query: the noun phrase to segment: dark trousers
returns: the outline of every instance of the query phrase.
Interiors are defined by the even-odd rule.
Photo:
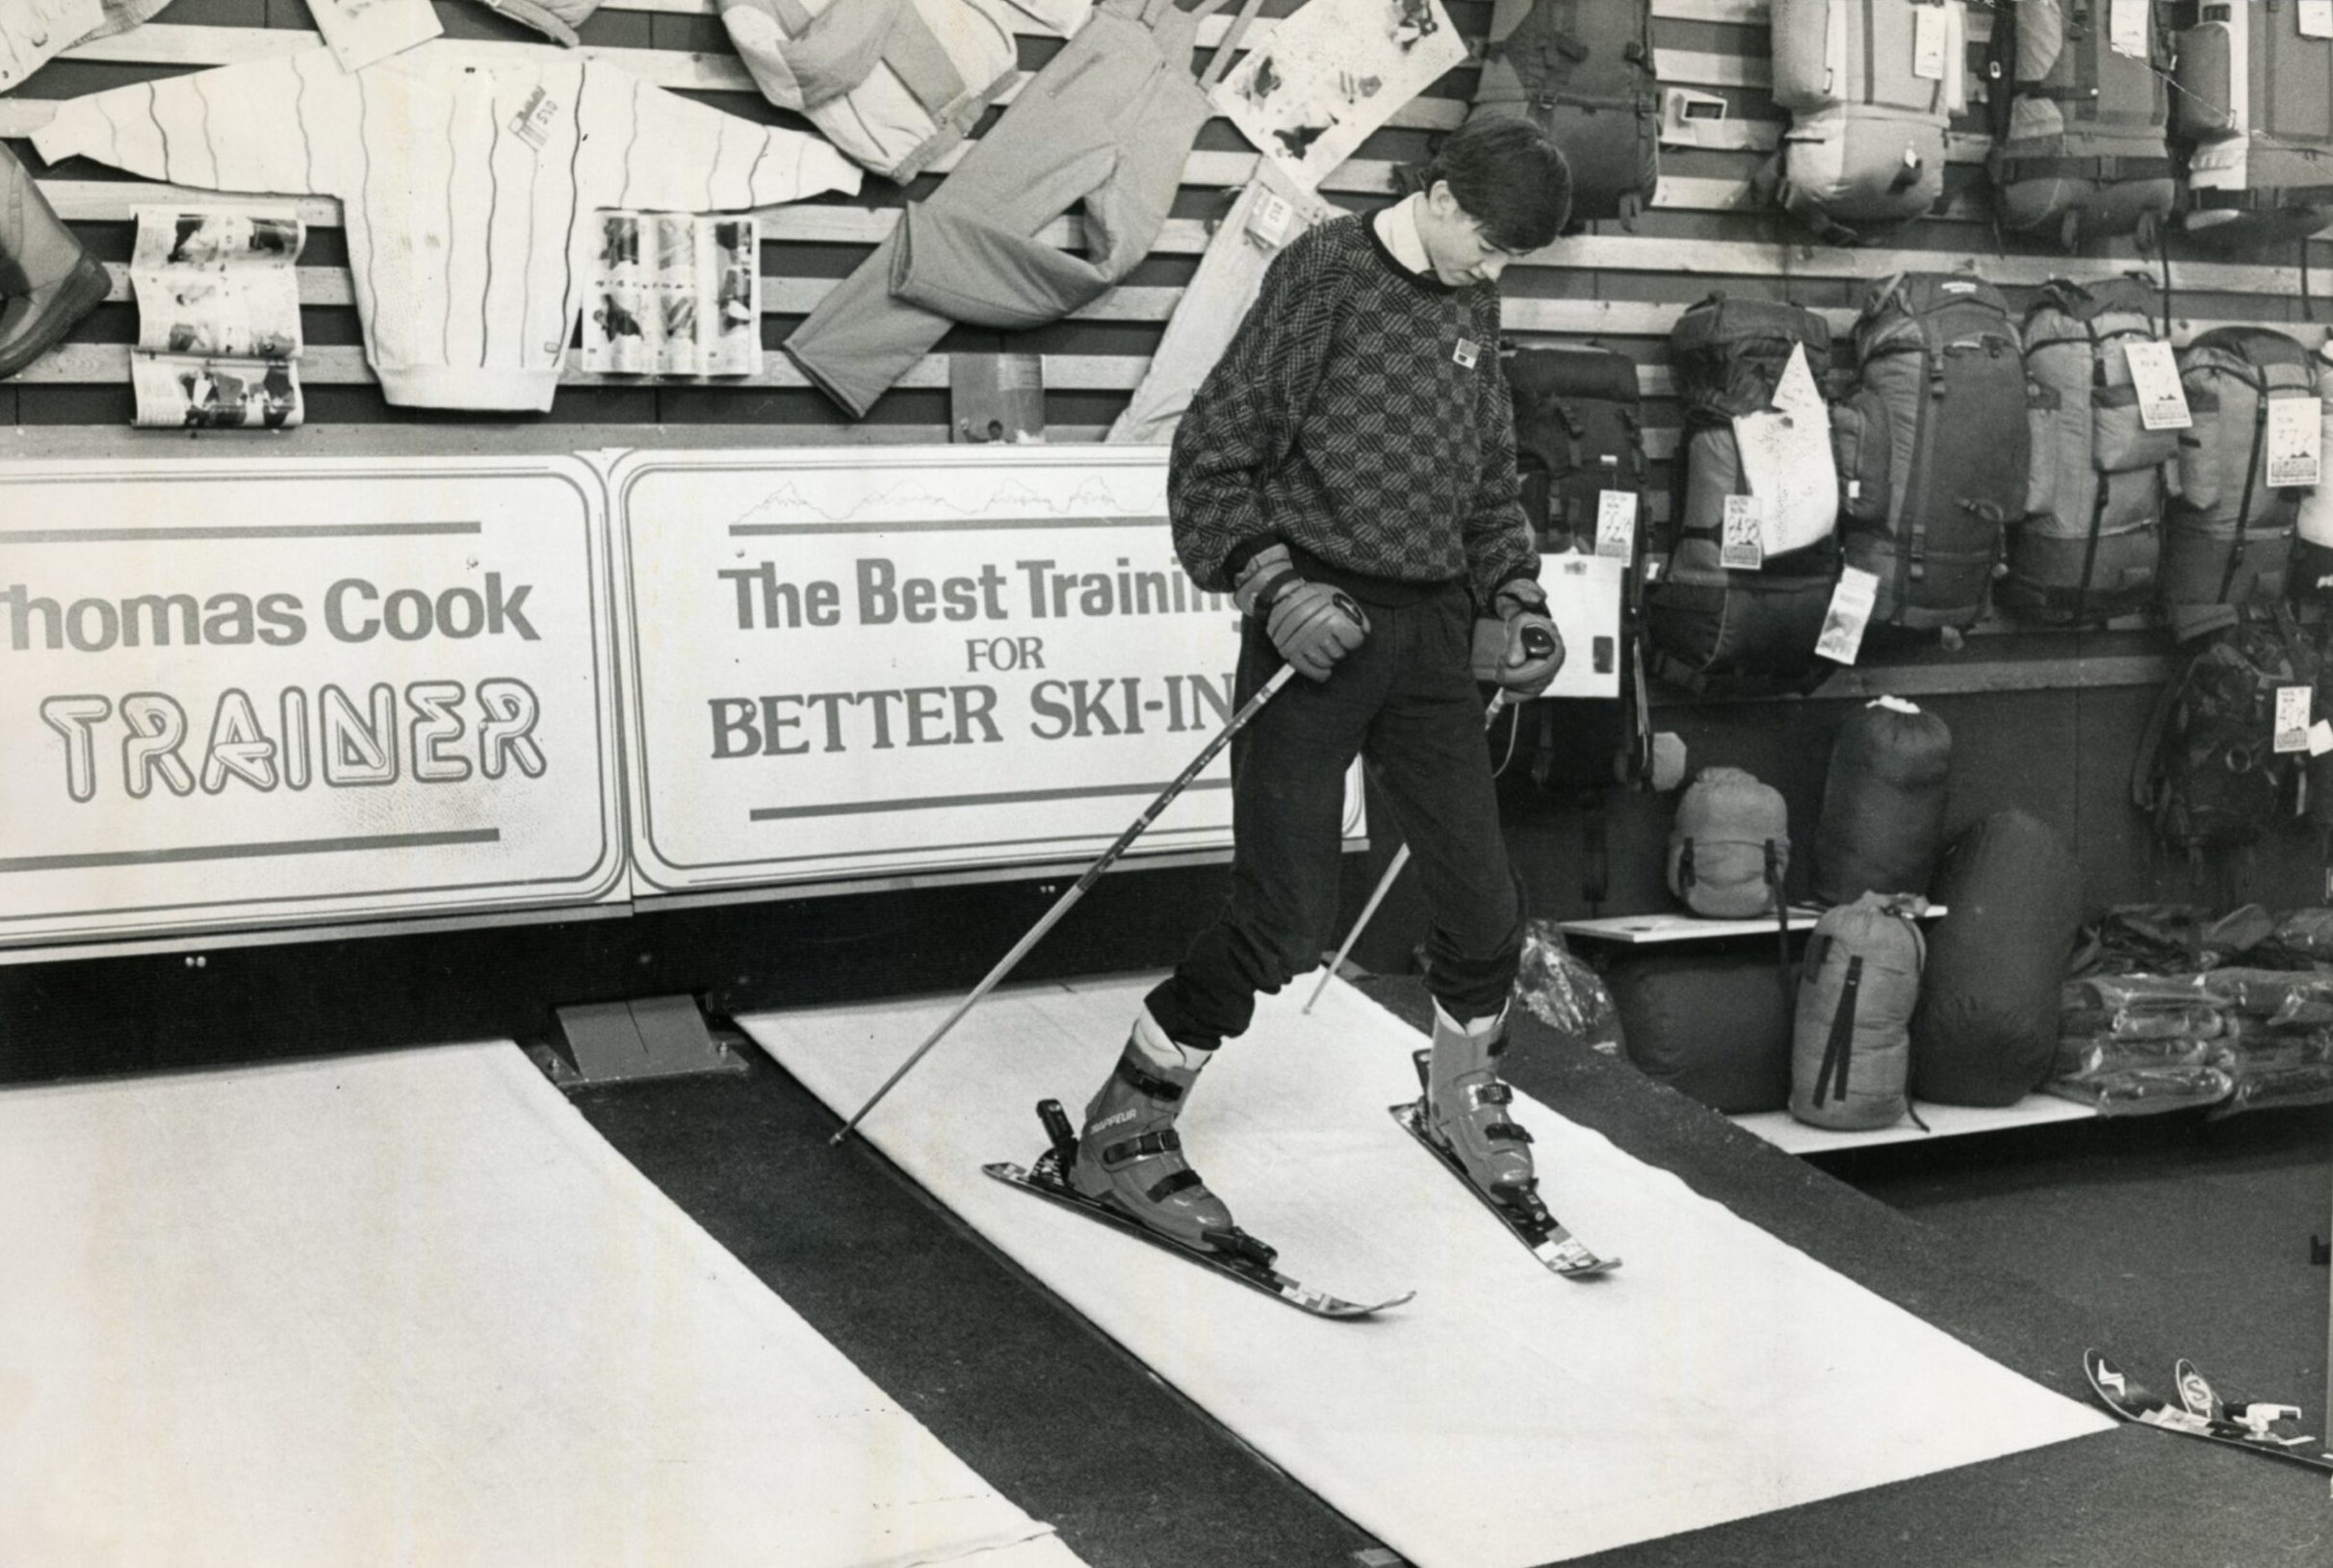
[[[1501,835],[1480,696],[1468,669],[1473,608],[1465,586],[1453,583],[1405,606],[1366,604],[1371,633],[1320,683],[1298,676],[1283,687],[1231,741],[1234,849],[1230,900],[1216,921],[1198,937],[1176,972],[1152,991],[1147,1004],[1161,1028],[1178,1041],[1207,1049],[1247,1031],[1258,993],[1275,992],[1335,945],[1345,774],[1356,755],[1365,757],[1407,841],[1433,923],[1427,948],[1429,989],[1449,1014],[1463,1020],[1490,1015],[1503,1008],[1516,971],[1521,934],[1519,902]],[[1245,628],[1236,694],[1244,702],[1283,662],[1259,625]]]

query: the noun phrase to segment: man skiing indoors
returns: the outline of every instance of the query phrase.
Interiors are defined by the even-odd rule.
[[[1116,1067],[1088,1106],[1069,1181],[1170,1239],[1204,1248],[1237,1235],[1230,1211],[1186,1164],[1174,1123],[1216,1047],[1249,1029],[1256,1000],[1317,963],[1337,906],[1344,778],[1356,754],[1368,758],[1416,862],[1432,919],[1426,981],[1437,1005],[1426,1089],[1427,1131],[1485,1195],[1508,1209],[1537,1209],[1528,1136],[1509,1119],[1496,1064],[1520,947],[1521,909],[1502,840],[1474,671],[1478,665],[1514,698],[1544,692],[1563,661],[1519,497],[1509,398],[1499,359],[1498,276],[1513,259],[1549,244],[1567,218],[1571,180],[1559,147],[1527,119],[1473,120],[1450,136],[1426,168],[1421,192],[1372,215],[1340,217],[1301,235],[1271,265],[1252,312],[1195,397],[1173,443],[1168,502],[1179,557],[1202,590],[1231,593],[1244,618],[1236,697],[1243,702],[1286,663],[1308,679],[1288,683],[1232,740],[1234,851],[1230,900],[1170,976],[1149,993]]]

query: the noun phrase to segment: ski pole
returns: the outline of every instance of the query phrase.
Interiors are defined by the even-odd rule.
[[[973,989],[830,1140],[830,1145],[837,1145],[986,993],[997,986],[1091,887],[1101,876],[1221,752],[1230,740],[1295,674],[1294,665],[1284,665],[1238,708],[1228,723]]]
[[[1405,841],[1399,848],[1367,900],[1342,944],[1328,964],[1300,1012],[1308,1015],[1331,978],[1340,969],[1350,952],[1411,857],[1411,846]],[[1489,731],[1508,700],[1508,693],[1502,688],[1493,694],[1485,710],[1485,729]],[[1537,658],[1553,651],[1542,632],[1526,640],[1526,652]]]

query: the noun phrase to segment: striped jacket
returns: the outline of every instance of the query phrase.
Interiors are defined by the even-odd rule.
[[[597,207],[725,211],[773,204],[830,190],[856,192],[860,172],[817,138],[753,124],[685,99],[574,53],[474,49],[440,39],[350,75],[322,48],[100,92],[65,102],[34,140],[45,160],[83,155],[147,177],[213,190],[340,196],[353,283],[371,363],[395,405],[548,411],[580,310]]]

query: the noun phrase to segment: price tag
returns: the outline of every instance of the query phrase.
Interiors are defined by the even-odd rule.
[[[1762,497],[1730,495],[1724,498],[1721,556],[1721,565],[1727,570],[1757,570],[1762,568],[1764,557],[1764,504]]]
[[[1916,78],[1942,82],[1946,75],[1948,38],[1948,17],[1944,6],[1922,3],[1914,6],[1913,74]]]
[[[1248,222],[1248,231],[1269,247],[1277,248],[1284,242],[1293,215],[1293,208],[1285,199],[1268,191],[1261,191],[1252,208]]]
[[[1841,571],[1815,650],[1817,655],[1850,666],[1856,660],[1862,637],[1877,601],[1878,574],[1848,566]]]
[[[2333,0],[2298,0],[2298,33],[2303,38],[2333,39]]]
[[[2111,0],[2110,46],[2116,53],[2142,61],[2149,59],[2150,0]]]
[[[1639,499],[1634,493],[1605,489],[1599,492],[1594,554],[1628,559],[1633,555]]]
[[[2312,724],[2309,729],[2307,749],[2311,757],[2318,757],[2333,751],[2333,724],[2321,719]]]
[[[2267,438],[2267,483],[2270,488],[2314,486],[2320,482],[2322,403],[2317,398],[2288,398],[2269,400]]]
[[[2142,426],[2148,431],[2191,428],[2192,421],[2170,345],[2159,342],[2130,342],[2125,345],[2126,360],[2139,405]]]
[[[2307,685],[2281,685],[2276,688],[2273,751],[2278,754],[2301,753],[2309,750],[2313,688]]]

